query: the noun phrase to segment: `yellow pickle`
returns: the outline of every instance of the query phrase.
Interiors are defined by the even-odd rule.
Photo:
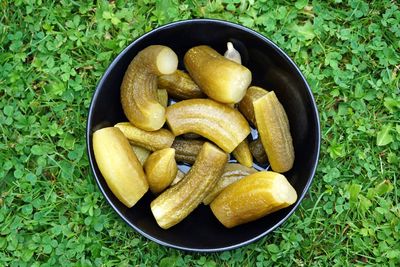
[[[247,176],[225,188],[210,204],[211,210],[216,217],[225,227],[230,228],[234,227],[238,225],[253,221],[278,210],[289,206],[296,202],[297,198],[297,194],[295,190],[283,175],[275,172],[267,171],[261,171]]]
[[[133,151],[127,139],[119,129],[114,127],[108,127],[95,131],[93,134],[93,148],[96,162],[107,184],[115,196],[125,205],[130,208],[148,191],[148,183],[142,167],[139,161]]]
[[[213,187],[221,175],[228,160],[228,155],[213,144],[206,142],[200,151],[198,157],[190,170],[181,181],[174,186],[167,189],[151,202],[151,210],[159,226],[166,230],[180,222],[190,214],[201,202]]]
[[[160,129],[165,122],[165,108],[159,103],[157,91],[158,87],[157,82],[157,76],[164,74],[170,74],[176,71],[178,62],[177,56],[171,48],[160,45],[151,45],[139,52],[130,63],[125,73],[121,86],[121,102],[124,113],[130,122],[137,127],[147,131],[154,131]]]
[[[254,109],[257,125],[258,133],[268,158],[272,170],[282,173],[290,170],[293,165],[295,156],[288,118],[284,109],[273,91],[272,91],[253,102]]]
[[[250,133],[250,127],[248,123],[241,113],[235,109],[210,99],[190,99],[188,100],[183,100],[168,107],[166,112],[167,124],[175,136],[187,133],[196,133],[210,140],[216,144],[226,152],[229,153],[233,151]]]

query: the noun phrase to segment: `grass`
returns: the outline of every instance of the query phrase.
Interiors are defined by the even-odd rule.
[[[321,1],[212,0],[166,1],[140,0],[133,4],[122,1],[90,1],[0,0],[0,167],[0,266],[221,266],[400,266],[400,153],[400,40],[400,10],[397,1],[330,0],[325,3]],[[123,223],[106,203],[90,174],[85,148],[85,126],[88,107],[97,82],[112,59],[135,38],[160,25],[176,20],[202,17],[218,18],[240,23],[258,31],[271,39],[286,51],[303,71],[312,88],[320,112],[322,132],[322,143],[319,167],[307,197],[293,216],[274,233],[253,244],[233,251],[211,254],[186,253],[157,245],[134,232]]]

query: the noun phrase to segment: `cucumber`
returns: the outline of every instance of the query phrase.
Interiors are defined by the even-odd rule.
[[[293,165],[295,157],[294,150],[288,118],[284,109],[273,91],[272,91],[253,102],[254,109],[258,132],[272,169],[274,171],[282,173],[290,170]]]
[[[201,45],[192,48],[187,51],[184,57],[184,64],[190,75],[193,79],[207,96],[219,102],[228,104],[237,103],[242,99],[245,94],[247,89],[251,82],[252,78],[252,72],[244,66],[226,58],[210,47],[205,45]]]
[[[167,123],[172,132],[175,136],[187,133],[196,133],[212,141],[226,152],[230,153],[247,137],[250,132],[250,127],[248,123],[241,113],[237,110],[232,108],[227,105],[217,102],[211,99],[190,99],[181,101],[168,107],[166,113]]]
[[[212,212],[216,217],[225,227],[230,228],[242,224],[253,221],[278,210],[289,206],[296,202],[297,198],[297,194],[295,190],[283,175],[275,172],[267,171],[262,171],[247,176],[225,188],[214,200],[210,205]]]
[[[160,45],[151,45],[142,50],[134,57],[124,75],[120,90],[121,90],[121,101],[123,110],[126,116],[131,123],[142,130],[153,131],[160,129],[165,122],[165,108],[158,101],[157,88],[157,76],[164,74],[170,74],[176,71],[178,63],[178,58],[174,51],[168,47]]]
[[[159,226],[164,229],[167,229],[175,225],[180,222],[185,218],[198,206],[213,187],[222,174],[224,167],[228,160],[228,155],[211,143],[206,142],[200,151],[198,157],[190,170],[180,182],[166,190],[164,192],[151,202],[151,210]]]

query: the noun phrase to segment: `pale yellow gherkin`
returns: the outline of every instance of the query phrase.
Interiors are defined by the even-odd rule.
[[[142,166],[143,166],[145,162],[149,156],[151,152],[151,151],[147,149],[140,146],[135,145],[131,145],[132,149],[133,150],[135,154]]]
[[[258,132],[272,169],[273,170],[280,173],[288,171],[292,168],[295,157],[293,144],[290,130],[289,121],[286,112],[273,91],[269,92],[269,93],[253,102],[254,109]]]
[[[283,175],[275,172],[267,171],[261,171],[247,176],[225,188],[210,204],[212,212],[223,225],[229,228],[242,224],[253,221],[278,210],[289,206],[296,202],[297,198],[297,192]]]
[[[247,167],[251,167],[253,164],[253,157],[249,148],[249,145],[247,139],[244,139],[232,152],[232,154],[239,163]]]
[[[250,86],[247,90],[245,95],[241,101],[239,103],[238,108],[239,110],[246,118],[252,125],[257,126],[254,111],[253,102],[260,98],[268,93],[268,91],[260,87],[254,86]]]
[[[142,167],[134,153],[128,141],[121,131],[115,127],[107,127],[96,131],[93,134],[93,149],[97,165],[105,180],[108,186],[116,197],[125,205],[130,208],[148,191],[148,184]]]
[[[152,192],[156,194],[161,192],[170,185],[175,178],[178,170],[176,161],[175,160],[175,149],[171,148],[164,148],[153,153],[148,157],[144,165],[144,168],[151,193]]]

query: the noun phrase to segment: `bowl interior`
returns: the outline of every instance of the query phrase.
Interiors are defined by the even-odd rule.
[[[196,251],[216,251],[234,248],[247,244],[267,234],[286,220],[289,215],[293,213],[304,196],[312,180],[318,160],[320,137],[320,133],[317,109],[310,90],[304,78],[296,66],[277,46],[261,35],[244,27],[227,22],[212,20],[191,20],[173,23],[156,29],[136,40],[115,59],[107,70],[99,83],[91,103],[88,120],[87,131],[87,142],[89,159],[94,176],[101,190],[110,204],[123,219],[132,227],[145,236],[161,244],[182,249]],[[108,187],[95,162],[92,145],[92,133],[97,129],[127,120],[123,113],[120,101],[120,86],[124,73],[133,57],[141,50],[150,45],[159,44],[171,47],[177,54],[180,60],[179,68],[184,69],[182,62],[185,52],[191,47],[204,44],[212,47],[221,53],[225,51],[227,41],[231,41],[241,54],[243,64],[252,71],[253,77],[252,85],[260,86],[268,90],[274,90],[285,109],[289,118],[295,151],[295,160],[294,167],[285,175],[296,190],[299,197],[297,202],[293,205],[256,221],[230,229],[224,228],[213,215],[209,207],[201,205],[187,218],[177,225],[167,230],[161,229],[156,223],[150,211],[150,203],[154,198],[149,191],[132,209],[126,208],[112,193]]]

